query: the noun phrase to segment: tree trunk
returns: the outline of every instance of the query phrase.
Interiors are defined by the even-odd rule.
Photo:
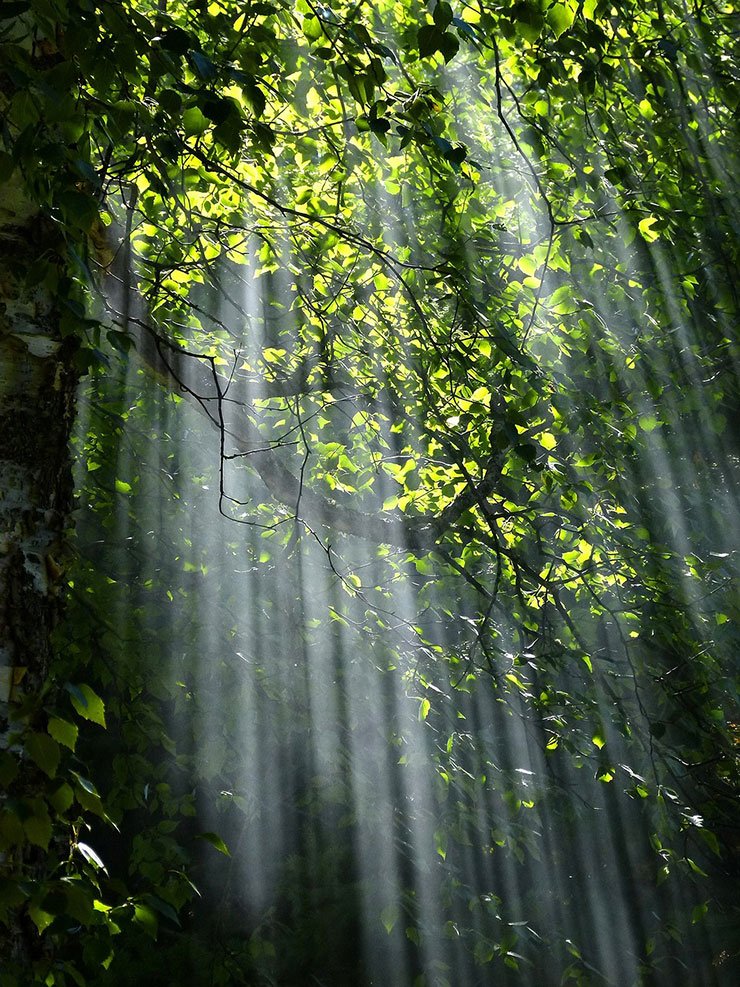
[[[0,218],[0,757],[5,759],[0,794],[0,875],[13,887],[24,881],[27,889],[43,878],[45,853],[33,835],[19,836],[24,813],[9,809],[8,799],[38,801],[44,792],[44,777],[24,754],[22,732],[29,728],[46,731],[39,702],[34,701],[47,679],[52,661],[51,633],[59,615],[63,578],[63,547],[73,496],[72,476],[68,445],[75,397],[74,342],[61,336],[57,298],[48,286],[32,286],[28,274],[42,254],[59,261],[57,233],[27,206],[19,184],[12,181],[4,186]],[[39,934],[22,906],[9,917],[10,935],[0,935],[0,971],[10,960],[23,966],[32,961],[39,946]],[[8,766],[11,758],[18,763],[18,773]]]

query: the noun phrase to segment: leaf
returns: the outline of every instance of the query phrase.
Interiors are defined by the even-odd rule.
[[[444,157],[454,165],[459,165],[464,161],[467,156],[467,148],[461,145],[456,147],[450,147],[450,149],[445,152]]]
[[[39,934],[43,933],[48,926],[53,922],[56,916],[44,910],[37,904],[31,904],[28,908],[28,913],[38,930]]]
[[[426,698],[421,701],[418,715],[419,721],[423,721],[427,718],[430,708],[430,701]]]
[[[443,830],[437,830],[434,834],[434,841],[437,854],[444,860],[446,859],[447,851],[447,833]]]
[[[453,13],[452,8],[446,0],[438,0],[433,11],[433,16],[434,22],[440,29],[444,29],[452,23],[453,19]]]
[[[455,35],[449,32],[445,32],[442,37],[439,48],[446,63],[450,62],[457,53],[459,49],[459,40]]]
[[[24,746],[26,751],[33,761],[51,778],[55,776],[60,760],[60,752],[58,743],[51,737],[45,734],[34,732],[25,738]]]
[[[197,838],[207,842],[220,852],[227,856],[231,856],[227,846],[218,834],[211,832],[207,832],[198,834]]]
[[[150,906],[178,926],[181,926],[177,913],[173,907],[169,904],[153,894],[149,894],[146,899]]]
[[[42,800],[33,799],[34,814],[24,820],[23,827],[29,842],[40,847],[46,851],[52,836],[52,820]]]
[[[103,861],[93,848],[83,842],[77,842],[76,847],[85,859],[89,863],[97,869],[105,871],[107,870]]]
[[[25,835],[23,825],[16,812],[9,808],[0,810],[0,848],[5,849],[13,845],[20,844],[25,841]]]
[[[163,89],[158,93],[157,98],[160,105],[165,112],[171,115],[179,113],[182,103],[182,99],[179,93],[172,89]]]
[[[58,196],[67,221],[72,227],[87,232],[97,218],[98,212],[98,204],[96,199],[91,195],[76,189],[67,189]]]
[[[380,914],[380,920],[389,935],[397,922],[400,916],[399,906],[393,905],[383,908]]]
[[[214,79],[218,71],[216,65],[205,55],[201,52],[195,51],[189,51],[188,58],[195,72],[203,79],[207,81]]]
[[[164,50],[171,51],[178,55],[184,55],[192,48],[193,40],[186,31],[179,27],[175,26],[164,32],[159,39],[159,43]]]
[[[48,797],[49,802],[59,815],[63,815],[71,806],[74,800],[74,794],[70,785],[64,782],[53,792]]]
[[[321,21],[318,17],[314,16],[304,18],[302,27],[304,35],[310,40],[315,41],[320,39],[324,33]]]
[[[134,921],[141,925],[147,935],[156,940],[158,929],[158,921],[155,912],[148,906],[138,902],[134,907]]]
[[[17,759],[9,751],[0,751],[0,787],[7,790],[18,775],[19,771],[19,767]]]
[[[88,684],[80,684],[76,686],[68,686],[72,704],[78,714],[84,718],[105,727],[106,725],[104,703]]]
[[[711,831],[705,828],[699,829],[699,834],[717,857],[721,857],[719,842],[716,835]]]
[[[182,117],[184,131],[186,136],[195,136],[204,133],[210,125],[209,121],[202,112],[199,107],[195,106],[185,110]]]
[[[230,152],[234,155],[240,149],[241,145],[242,134],[245,128],[245,124],[241,117],[235,114],[231,114],[224,121],[214,128],[213,133],[214,139]]]
[[[64,890],[65,898],[65,911],[83,925],[88,926],[96,921],[92,894],[82,887],[82,881],[76,881],[67,884]]]
[[[427,24],[418,29],[417,36],[417,43],[420,57],[426,57],[430,56],[439,50],[439,40],[442,33],[436,25],[432,24]]]
[[[93,783],[76,772],[73,771],[72,774],[75,778],[82,789],[88,793],[99,798],[99,795]]]
[[[54,740],[74,751],[78,734],[78,727],[67,721],[57,717],[53,717],[49,719],[47,728],[48,732]]]
[[[638,225],[639,231],[643,238],[649,243],[653,242],[658,239],[660,234],[656,232],[651,227],[658,221],[656,217],[651,216],[640,221]]]
[[[445,62],[449,62],[459,49],[459,40],[455,35],[442,29],[436,24],[427,24],[419,28],[417,34],[417,42],[420,58],[428,57],[439,51],[443,55]]]
[[[554,435],[548,432],[543,432],[538,438],[539,443],[547,450],[550,451],[556,447],[557,441]]]
[[[546,18],[548,23],[555,33],[556,37],[559,37],[572,26],[577,8],[577,5],[573,4],[571,0],[555,0],[546,13]]]
[[[262,116],[266,106],[266,97],[262,90],[253,82],[245,84],[242,91],[244,96],[251,108],[254,115],[258,118]]]
[[[104,811],[100,797],[92,782],[75,772],[70,770],[70,773],[77,783],[75,790],[75,795],[78,801],[83,808],[102,818],[107,818]]]
[[[708,877],[707,873],[696,863],[693,859],[686,857],[686,861],[689,865],[692,871],[697,873],[704,877]]]

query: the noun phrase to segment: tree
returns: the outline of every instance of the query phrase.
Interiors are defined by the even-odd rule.
[[[121,437],[129,435],[141,463],[166,447],[162,395],[199,413],[190,433],[216,437],[214,488],[201,506],[229,519],[224,557],[187,560],[176,611],[197,640],[196,592],[238,634],[238,557],[259,569],[266,600],[282,600],[298,628],[319,617],[312,595],[320,556],[333,581],[325,611],[334,657],[323,688],[347,706],[330,729],[347,768],[329,773],[344,794],[292,777],[283,796],[316,816],[302,833],[339,832],[332,804],[347,808],[348,841],[333,858],[301,844],[283,874],[283,905],[239,928],[220,982],[295,983],[312,972],[341,983],[382,976],[325,956],[311,887],[333,888],[349,939],[362,908],[377,915],[365,952],[388,940],[386,983],[402,969],[420,983],[483,982],[488,975],[542,984],[556,961],[558,979],[663,982],[688,966],[708,982],[732,982],[737,771],[735,528],[736,449],[729,423],[736,405],[737,105],[732,10],[715,5],[524,2],[509,6],[247,4],[101,4],[33,0],[4,5],[3,173],[19,215],[3,222],[4,360],[8,362],[3,461],[33,512],[3,501],[5,629],[8,672],[11,726],[1,768],[9,791],[0,822],[7,876],[3,898],[13,962],[43,983],[84,982],[103,964],[125,980],[137,934],[174,926],[192,895],[186,851],[195,835],[224,851],[253,793],[221,789],[228,808],[217,837],[194,796],[233,776],[231,705],[218,740],[193,733],[189,787],[167,781],[182,755],[164,723],[166,706],[202,705],[228,681],[238,695],[257,689],[254,715],[282,723],[281,759],[303,764],[311,683],[266,679],[263,660],[248,654],[246,680],[225,666],[217,682],[200,682],[185,660],[184,695],[138,659],[165,601],[108,546],[88,551],[71,572],[70,615],[52,660],[49,639],[65,569],[61,544],[71,493],[64,457],[75,377],[91,375],[93,426],[81,443],[93,483],[83,487],[105,531],[117,503],[136,532],[153,483],[144,469],[119,476]],[[610,960],[598,895],[578,927],[574,902],[559,916],[555,897],[577,843],[603,840],[615,855],[602,873],[619,884],[621,961]],[[396,712],[382,741],[390,815],[353,811],[347,785],[368,795],[379,784],[351,732],[374,729],[354,702],[363,693]],[[128,753],[103,801],[91,779],[98,747]],[[132,874],[104,870],[105,823],[120,826]],[[127,585],[127,633],[83,614],[116,610],[108,580]],[[390,876],[374,890],[358,871],[352,847],[379,854]],[[286,649],[309,655],[318,639],[310,628],[285,634]],[[184,532],[161,538],[162,556],[182,559],[189,541]],[[350,673],[340,657],[350,645],[367,654],[368,671]],[[495,888],[519,885],[549,889],[507,904]],[[295,950],[271,960],[282,925],[297,933]],[[417,809],[398,793],[417,781],[428,794]],[[408,851],[381,857],[387,827]],[[197,766],[200,745],[210,743],[218,769]],[[118,366],[139,368],[133,396]],[[399,698],[396,683],[416,701],[412,718]],[[581,862],[582,889],[599,878]],[[528,926],[511,910],[526,900]],[[523,770],[512,745],[530,749]],[[109,748],[96,737],[108,717]]]

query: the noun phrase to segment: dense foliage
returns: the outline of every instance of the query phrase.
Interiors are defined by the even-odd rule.
[[[42,253],[27,278],[30,289],[58,295],[63,332],[80,340],[79,516],[53,681],[18,707],[15,745],[0,755],[7,800],[0,815],[5,877],[0,903],[7,924],[33,922],[33,970],[9,971],[3,983],[239,984],[730,983],[737,982],[738,772],[738,410],[738,18],[732,4],[540,0],[500,3],[131,2],[27,0],[2,6],[2,176],[14,179],[63,236],[62,251]],[[39,771],[34,794],[20,788],[29,760]]]

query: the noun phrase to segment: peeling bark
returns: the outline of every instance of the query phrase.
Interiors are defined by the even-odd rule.
[[[13,735],[34,717],[29,704],[20,720],[10,718],[23,697],[39,693],[47,679],[53,658],[50,635],[59,618],[63,580],[64,541],[73,499],[73,485],[68,445],[73,415],[76,378],[73,359],[75,341],[61,338],[57,300],[49,290],[29,286],[25,277],[38,255],[55,247],[56,233],[25,207],[18,189],[6,189],[0,216],[0,748],[19,750]],[[41,944],[37,931],[26,914],[20,918],[6,941],[0,941],[0,969],[9,959],[23,966],[32,961]],[[37,847],[26,845],[0,856],[0,876],[33,881],[43,874],[45,854]],[[27,762],[23,761],[20,778],[12,785],[12,795],[37,796],[43,780],[35,766]],[[0,792],[0,807],[8,794]]]

